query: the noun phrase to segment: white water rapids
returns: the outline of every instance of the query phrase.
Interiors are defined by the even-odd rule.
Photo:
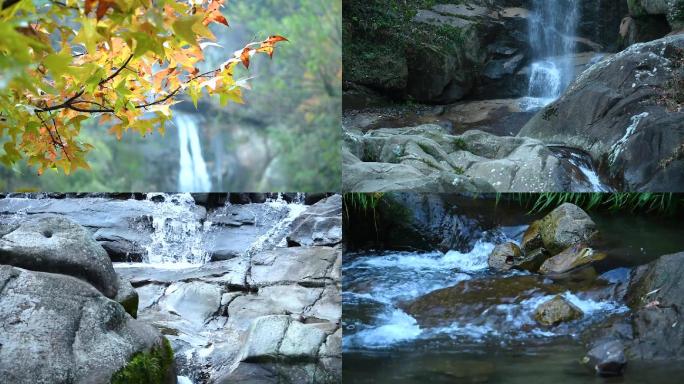
[[[538,305],[551,299],[553,295],[537,294],[528,299],[494,305],[479,313],[473,313],[447,326],[424,328],[419,325],[415,318],[399,308],[401,302],[407,302],[439,289],[453,286],[462,281],[474,279],[499,279],[507,276],[528,274],[525,272],[509,272],[506,276],[494,274],[488,267],[487,259],[496,244],[488,240],[479,240],[469,252],[450,251],[446,253],[436,252],[394,252],[358,255],[352,262],[343,265],[343,300],[346,319],[343,323],[345,334],[343,345],[345,350],[392,348],[400,344],[406,345],[419,340],[431,340],[437,337],[443,337],[477,343],[482,343],[494,340],[504,343],[510,340],[572,336],[572,328],[560,327],[553,329],[543,329],[536,324],[533,315]],[[582,310],[586,321],[626,310],[625,306],[612,301],[597,301],[583,295],[565,291],[562,296]],[[503,240],[498,238],[497,243]]]

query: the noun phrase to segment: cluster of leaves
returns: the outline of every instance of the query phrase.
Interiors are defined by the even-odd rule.
[[[81,127],[84,120],[94,115],[119,138],[128,130],[145,135],[157,130],[163,134],[167,120],[171,119],[171,107],[180,93],[185,93],[196,103],[203,92],[218,96],[222,105],[232,102],[242,103],[242,88],[248,87],[245,79],[235,79],[234,74],[237,65],[249,66],[251,57],[258,52],[273,56],[275,44],[287,40],[280,36],[272,36],[263,41],[252,43],[237,51],[217,68],[201,72],[205,47],[216,45],[214,35],[208,26],[213,23],[229,25],[220,10],[225,0],[196,0],[188,2],[177,0],[5,0],[0,9],[0,93],[0,134],[4,140],[0,160],[4,165],[12,165],[24,158],[41,173],[47,169],[59,169],[68,174],[79,168],[89,168],[85,158],[92,145],[81,140]]]

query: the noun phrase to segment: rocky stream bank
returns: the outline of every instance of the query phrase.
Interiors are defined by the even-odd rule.
[[[0,200],[0,325],[0,376],[16,383],[333,383],[341,381],[340,275],[341,253],[341,196],[296,196],[268,198],[262,195],[230,195],[148,194],[128,198],[113,195],[57,196],[10,196]]]

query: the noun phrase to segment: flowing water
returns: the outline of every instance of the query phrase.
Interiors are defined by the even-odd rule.
[[[594,266],[598,277],[586,281],[560,284],[523,272],[494,272],[487,267],[487,257],[496,244],[508,241],[520,242],[527,224],[536,218],[516,209],[500,209],[502,217],[488,218],[490,222],[506,223],[486,230],[481,228],[467,235],[479,239],[466,252],[364,252],[345,254],[343,274],[344,379],[351,383],[408,383],[426,380],[436,383],[565,383],[604,382],[578,363],[585,352],[579,336],[587,327],[628,309],[615,294],[618,286],[624,286],[629,276],[630,268],[650,261],[661,255],[684,250],[684,242],[674,219],[647,218],[633,215],[592,214],[602,234],[596,248],[610,256]],[[552,328],[540,327],[533,318],[534,309],[558,293],[585,312],[581,319]],[[648,379],[672,384],[684,371],[673,365],[656,366],[630,362],[626,376],[618,381],[624,383],[638,383]],[[428,293],[444,289],[457,291],[460,303],[432,308],[427,314],[436,318],[436,322],[421,322],[410,314],[409,303],[431,297]],[[474,218],[487,210],[471,206],[466,208]]]
[[[532,11],[528,19],[529,41],[532,51],[532,63],[530,69],[528,92],[528,96],[523,103],[525,108],[534,109],[542,107],[556,100],[573,79],[575,75],[571,56],[574,52],[575,46],[575,37],[580,16],[578,0],[532,0]]]
[[[179,157],[178,192],[206,192],[211,191],[212,184],[202,152],[201,142],[199,136],[197,118],[191,115],[179,112],[175,116],[175,122],[178,129]]]

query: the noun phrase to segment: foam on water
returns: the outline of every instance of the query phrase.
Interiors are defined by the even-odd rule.
[[[203,246],[205,226],[199,219],[194,211],[196,207],[194,199],[188,192],[183,194],[148,194],[148,201],[157,196],[163,197],[163,202],[155,203],[152,219],[153,231],[151,235],[151,242],[145,246],[147,253],[145,261],[149,263],[180,263],[201,264],[207,261],[208,255]],[[208,227],[211,223],[206,223]]]
[[[361,346],[371,348],[385,348],[397,343],[414,339],[420,335],[422,331],[413,317],[398,309],[394,309],[388,313],[381,315],[378,321],[380,325],[367,328],[360,331],[353,335],[349,338],[345,338],[345,342],[349,344],[348,346]]]

